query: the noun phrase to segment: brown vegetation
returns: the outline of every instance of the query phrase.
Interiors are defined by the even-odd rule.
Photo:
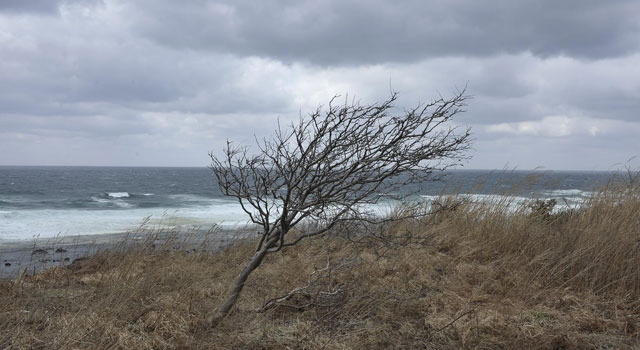
[[[66,268],[58,268],[0,283],[0,348],[18,349],[35,348],[114,348],[137,349],[184,348],[256,349],[451,348],[625,349],[640,348],[640,188],[632,179],[623,187],[610,186],[590,199],[583,208],[555,214],[542,205],[538,211],[525,204],[515,212],[508,209],[509,200],[483,204],[463,201],[453,209],[419,220],[405,220],[390,227],[388,234],[401,236],[410,231],[413,239],[391,249],[375,240],[362,240],[358,245],[346,239],[344,233],[305,241],[293,249],[283,249],[281,254],[267,256],[228,317],[215,329],[208,328],[204,320],[207,311],[224,301],[228,286],[254,250],[256,241],[243,241],[215,254],[144,248],[104,252]]]

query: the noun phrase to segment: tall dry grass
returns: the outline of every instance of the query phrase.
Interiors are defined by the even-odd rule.
[[[619,176],[612,179],[609,184],[588,197],[582,205],[555,213],[539,207],[532,210],[531,203],[514,204],[512,197],[503,197],[498,200],[475,203],[463,203],[454,214],[447,213],[448,219],[438,223],[447,226],[451,234],[444,239],[462,240],[467,244],[473,244],[473,256],[486,261],[504,261],[525,267],[531,283],[538,282],[545,286],[566,287],[598,293],[617,293],[631,297],[640,297],[640,212],[640,177],[630,172],[627,177]],[[425,226],[433,223],[432,218]]]
[[[614,180],[579,207],[566,212],[553,212],[543,206],[533,210],[530,203],[515,203],[512,197],[477,203],[452,196],[440,199],[447,209],[419,220],[409,220],[391,225],[375,239],[367,240],[346,228],[326,238],[312,240],[270,256],[252,276],[231,315],[213,331],[204,322],[205,314],[222,301],[231,282],[253,251],[252,240],[235,240],[225,249],[211,253],[209,244],[185,251],[180,236],[171,237],[158,247],[155,237],[142,244],[126,244],[75,263],[68,268],[58,268],[0,283],[0,349],[115,349],[156,349],[185,348],[256,349],[451,348],[627,349],[640,348],[640,190],[636,175]]]

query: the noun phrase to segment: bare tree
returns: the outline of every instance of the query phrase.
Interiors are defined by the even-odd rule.
[[[468,97],[463,89],[449,99],[441,98],[412,109],[399,111],[394,105],[399,95],[394,91],[383,103],[364,105],[354,102],[337,104],[337,97],[333,98],[325,109],[319,107],[316,111],[285,128],[279,125],[273,138],[257,141],[258,151],[254,154],[246,147],[239,147],[228,141],[222,157],[210,153],[213,170],[223,194],[236,198],[252,222],[261,228],[261,235],[253,255],[233,284],[226,300],[217,311],[207,318],[214,327],[233,307],[248,277],[261,263],[266,255],[297,244],[306,238],[326,234],[339,223],[351,220],[365,220],[373,222],[382,218],[368,214],[363,204],[373,203],[398,193],[401,187],[434,179],[435,172],[460,163],[470,146],[470,129],[459,130],[447,124],[456,114],[461,113]]]

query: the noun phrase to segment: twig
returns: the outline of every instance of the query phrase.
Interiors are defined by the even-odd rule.
[[[436,331],[440,332],[443,331],[443,330],[452,325],[461,318],[466,315],[474,311],[479,307],[477,306],[465,312],[460,315],[446,325]]]

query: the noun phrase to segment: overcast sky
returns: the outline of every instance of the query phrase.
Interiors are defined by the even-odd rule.
[[[455,123],[473,128],[475,143],[467,168],[500,169],[504,167],[595,170],[613,169],[640,153],[640,2],[636,0],[492,1],[463,0],[431,1],[342,0],[312,1],[272,0],[253,1],[95,0],[0,0],[0,165],[77,165],[206,166],[209,162],[207,152],[219,150],[226,139],[252,143],[254,135],[267,135],[276,127],[277,119],[288,120],[310,111],[336,94],[354,96],[365,104],[387,98],[391,87],[400,92],[400,105],[409,107],[466,86],[473,99]]]

